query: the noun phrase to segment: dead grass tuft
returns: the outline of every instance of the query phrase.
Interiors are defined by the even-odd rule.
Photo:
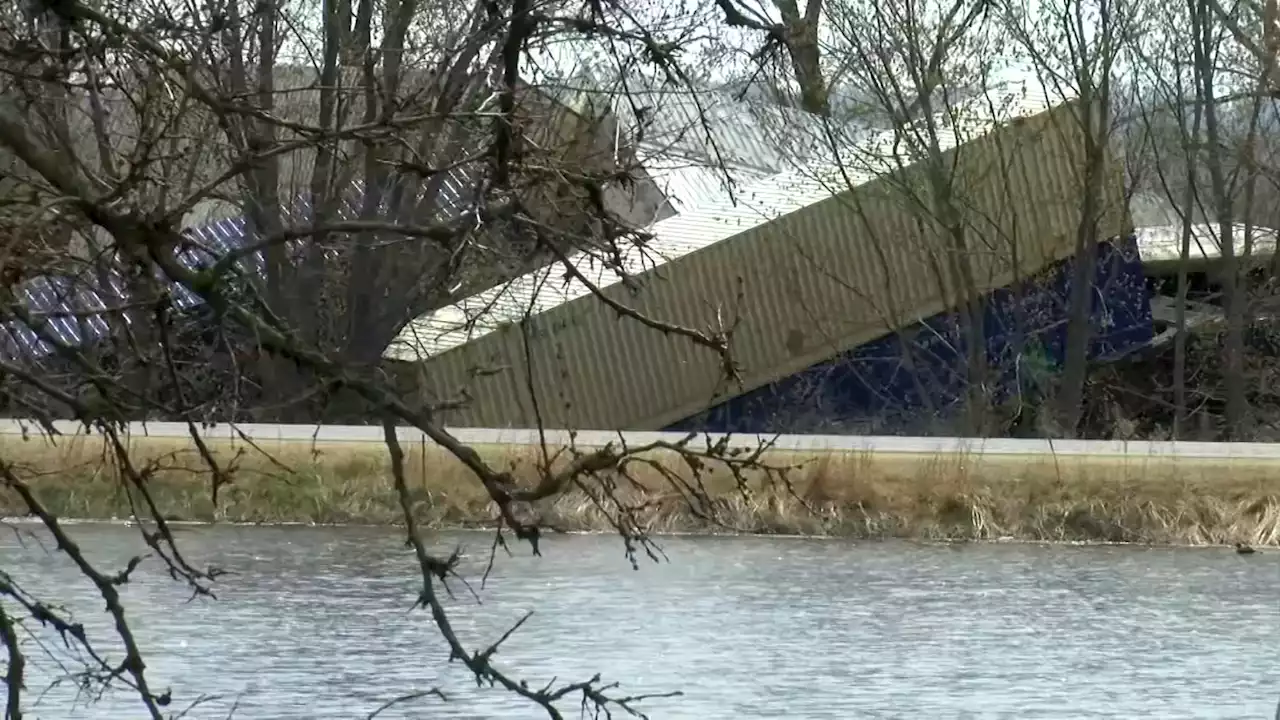
[[[734,530],[744,532],[942,540],[1019,539],[1053,541],[1105,541],[1168,544],[1280,545],[1280,463],[1097,458],[934,456],[844,454],[794,455],[779,453],[772,461],[797,466],[788,488],[759,481],[742,492],[726,473],[703,478],[717,523],[710,523],[691,510],[688,499],[652,468],[633,463],[637,483],[619,492],[629,503],[642,504],[635,517],[651,532]],[[136,464],[152,468],[148,485],[161,510],[172,519],[269,523],[287,522],[393,524],[401,515],[389,478],[385,448],[375,444],[273,444],[255,449],[241,443],[214,444],[216,458],[234,469],[234,482],[213,505],[208,472],[189,443],[177,440],[134,439],[132,449]],[[63,517],[105,519],[131,516],[130,498],[100,440],[82,437],[60,439],[55,447],[43,439],[0,438],[3,458],[18,465],[48,506]],[[405,447],[419,520],[431,527],[490,525],[494,510],[476,479],[454,459],[432,446]],[[608,518],[577,490],[536,508],[552,525],[567,530],[608,529]],[[482,456],[533,483],[536,455],[532,448],[477,447]],[[0,515],[22,512],[17,498],[0,490]],[[681,473],[682,467],[667,457],[651,459]]]

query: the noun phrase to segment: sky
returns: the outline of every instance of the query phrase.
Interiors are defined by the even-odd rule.
[[[1168,53],[1169,39],[1185,44],[1182,3],[1165,3],[1158,0],[990,0],[999,9],[988,13],[988,20],[970,34],[978,41],[967,50],[957,49],[950,70],[975,72],[974,64],[993,60],[1005,66],[1025,68],[1033,64],[1027,48],[1034,48],[1044,59],[1067,58],[1059,18],[1073,18],[1075,10],[1082,13],[1085,40],[1095,42],[1100,8],[1109,7],[1114,14],[1130,14],[1147,56],[1187,56],[1185,52]],[[750,77],[756,65],[749,55],[762,44],[761,32],[729,28],[714,0],[631,0],[614,3],[610,25],[634,32],[643,27],[661,40],[682,46],[682,67],[699,79],[713,85]],[[855,29],[872,48],[900,43],[905,37],[902,9],[910,6],[921,26],[935,25],[956,0],[827,0],[819,29],[829,76],[850,59],[849,43],[840,30]],[[562,43],[531,53],[523,72],[535,82],[547,76],[572,77],[584,68],[616,74],[619,57],[638,57],[639,45],[621,48],[598,38]],[[308,64],[318,62],[323,0],[285,0],[284,11],[287,17],[281,59]],[[428,54],[447,52],[449,31],[456,30],[475,0],[425,0],[421,5],[412,43]],[[1138,58],[1127,54],[1117,60],[1117,74],[1141,85],[1149,75]],[[779,21],[781,15],[771,0],[733,0],[748,13]],[[545,0],[537,6],[547,13],[571,14],[589,5],[579,0]],[[875,7],[892,16],[884,22],[885,32],[877,34],[872,17]],[[1223,77],[1223,90],[1239,90],[1240,78]],[[1004,24],[1017,16],[1016,24],[1027,32],[1020,38]],[[775,81],[794,86],[784,72]],[[1064,62],[1056,62],[1056,74],[1069,69]],[[850,12],[860,17],[856,22],[846,22]],[[156,2],[195,2],[191,0],[152,0]],[[237,0],[249,8],[253,0]],[[1165,27],[1180,28],[1176,33],[1166,32]]]

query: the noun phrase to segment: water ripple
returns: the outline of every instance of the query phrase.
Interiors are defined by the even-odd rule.
[[[1280,552],[1242,558],[1226,551],[976,545],[956,549],[899,543],[873,544],[762,538],[669,539],[662,543],[672,562],[629,569],[618,542],[602,536],[552,537],[542,558],[500,556],[485,588],[479,585],[489,538],[477,533],[432,538],[442,549],[461,540],[468,548],[467,567],[482,604],[456,583],[451,606],[458,632],[471,647],[485,647],[528,610],[536,614],[497,657],[534,684],[587,677],[599,671],[631,693],[683,690],[683,698],[655,700],[648,708],[653,718],[1082,718],[1270,718],[1280,693]],[[194,559],[236,571],[219,584],[220,601],[190,603],[183,589],[154,570],[126,588],[125,599],[156,684],[175,687],[175,708],[206,694],[226,696],[194,710],[189,718],[224,718],[234,702],[239,718],[360,718],[393,696],[440,685],[456,702],[422,701],[381,717],[536,718],[532,709],[497,690],[477,689],[463,667],[451,664],[427,615],[410,609],[416,594],[413,560],[395,533],[376,529],[221,528],[186,530],[184,550]],[[0,564],[31,589],[58,594],[93,632],[110,630],[97,599],[64,559],[7,535],[0,545]],[[30,711],[42,718],[134,719],[139,711],[123,693],[72,709],[66,686],[51,691]],[[113,526],[77,525],[72,530],[96,560],[120,564],[141,546],[135,531]],[[29,686],[38,689],[56,676],[50,662],[33,657]]]

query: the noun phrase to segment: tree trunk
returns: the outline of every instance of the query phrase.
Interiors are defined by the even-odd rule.
[[[1102,205],[1108,170],[1106,159],[1108,136],[1111,120],[1110,79],[1104,74],[1099,87],[1094,88],[1090,80],[1084,80],[1079,105],[1079,116],[1085,154],[1084,192],[1077,234],[1074,265],[1068,311],[1068,325],[1062,377],[1057,400],[1058,429],[1069,437],[1074,437],[1081,417],[1084,389],[1087,376],[1090,344],[1093,338],[1092,314],[1098,247],[1103,238],[1099,237],[1099,220],[1105,209]]]
[[[1227,440],[1236,437],[1242,431],[1247,411],[1243,365],[1243,298],[1239,278],[1239,267],[1235,253],[1233,224],[1234,209],[1223,166],[1221,135],[1218,122],[1214,85],[1215,79],[1212,10],[1206,0],[1191,0],[1193,21],[1196,31],[1193,54],[1200,93],[1203,104],[1207,151],[1207,163],[1219,229],[1224,307],[1227,314],[1227,325],[1223,348],[1223,374],[1226,396],[1223,432]]]
[[[804,15],[800,14],[796,0],[774,0],[781,14],[793,74],[800,91],[800,105],[806,112],[826,116],[830,111],[828,83],[821,67],[821,51],[818,34],[818,26],[823,0],[808,0]]]
[[[1186,308],[1189,280],[1188,274],[1190,259],[1193,220],[1192,210],[1196,197],[1195,149],[1200,135],[1202,114],[1201,107],[1196,105],[1192,126],[1189,136],[1183,129],[1186,169],[1185,179],[1186,183],[1182,200],[1182,228],[1176,290],[1173,384],[1175,409],[1171,438],[1178,441],[1186,430],[1187,411],[1186,384],[1186,353],[1187,347]]]

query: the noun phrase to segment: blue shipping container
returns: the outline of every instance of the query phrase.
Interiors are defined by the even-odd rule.
[[[958,312],[940,314],[916,325],[888,335],[798,373],[726,401],[667,429],[679,431],[762,433],[825,433],[922,435],[937,431],[962,411],[968,385],[964,322]],[[1054,372],[1064,358],[1074,259],[1068,259],[1013,287],[1001,288],[985,296],[985,333],[989,392],[998,403],[1020,392],[1034,392],[1037,378]],[[1100,243],[1093,283],[1091,360],[1113,359],[1146,345],[1153,338],[1153,321],[1136,237]]]

